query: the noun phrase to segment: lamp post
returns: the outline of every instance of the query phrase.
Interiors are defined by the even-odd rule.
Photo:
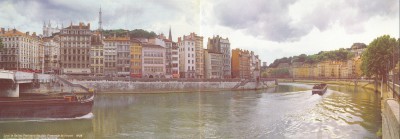
[[[44,55],[45,51],[44,44],[42,47],[42,74],[44,74],[44,59],[45,53]]]
[[[396,67],[395,60],[395,50],[393,51],[392,60],[393,67],[392,74],[392,88],[393,98],[395,95],[395,65]],[[394,50],[396,47],[395,45]]]

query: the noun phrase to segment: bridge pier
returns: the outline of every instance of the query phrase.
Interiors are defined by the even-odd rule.
[[[19,84],[17,83],[15,83],[13,87],[11,87],[3,89],[0,90],[0,97],[19,97]]]

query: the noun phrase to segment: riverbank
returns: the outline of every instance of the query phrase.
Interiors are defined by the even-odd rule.
[[[282,79],[278,79],[278,82],[296,82],[313,84],[315,83],[319,83],[323,82],[323,83],[339,85],[352,86],[359,86],[363,88],[374,90],[375,90],[375,84],[374,86],[373,82],[367,81],[358,81],[356,85],[354,81],[350,81],[334,80],[296,80]]]
[[[275,80],[270,81],[261,81],[257,82],[253,81],[241,81],[219,82],[140,82],[118,81],[73,81],[74,84],[79,84],[84,86],[88,88],[93,88],[99,93],[120,93],[125,94],[130,93],[134,93],[138,94],[143,93],[174,93],[179,92],[183,93],[188,92],[212,92],[216,91],[239,90],[256,90],[269,88],[275,86]]]

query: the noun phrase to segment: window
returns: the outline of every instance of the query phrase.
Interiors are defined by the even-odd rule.
[[[190,60],[188,60],[189,65],[190,64]]]

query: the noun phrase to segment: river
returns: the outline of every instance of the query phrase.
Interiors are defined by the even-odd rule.
[[[275,138],[376,138],[376,133],[381,126],[381,115],[379,95],[370,90],[346,86],[330,85],[328,91],[323,95],[311,95],[311,89],[312,85],[291,83],[286,83],[266,90],[250,91],[231,91],[209,92],[150,94],[98,94],[95,99],[95,104],[93,108],[93,116],[74,119],[11,120],[0,121],[0,138],[24,137],[98,138]]]

